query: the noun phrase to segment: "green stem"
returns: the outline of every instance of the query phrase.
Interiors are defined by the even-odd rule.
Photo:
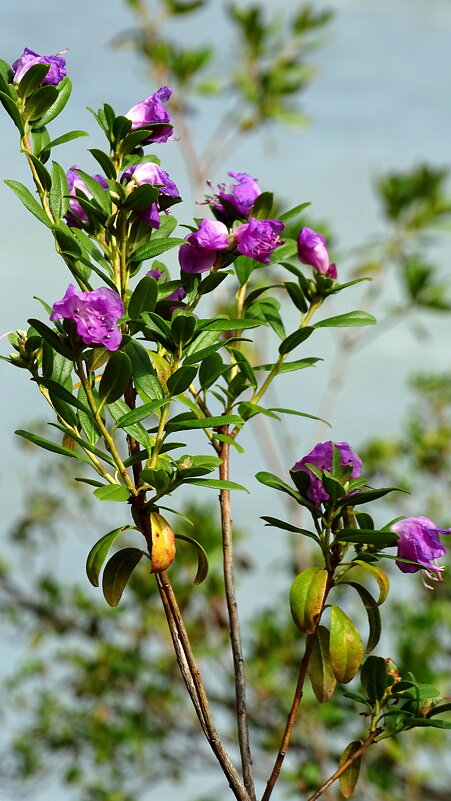
[[[118,470],[131,494],[136,497],[139,494],[137,489],[131,480],[117,449],[113,438],[102,420],[100,413],[100,409],[97,404],[88,379],[85,375],[82,358],[79,354],[76,360],[76,370],[86,394],[89,405],[92,412],[101,431],[104,440],[117,466]]]
[[[163,407],[155,440],[154,446],[152,450],[152,455],[148,463],[148,467],[151,469],[155,468],[157,464],[161,446],[162,446],[164,440],[164,436],[165,426],[169,415],[170,409],[170,402],[167,405]]]

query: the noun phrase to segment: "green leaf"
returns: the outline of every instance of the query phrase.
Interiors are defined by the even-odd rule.
[[[38,88],[47,74],[50,68],[50,64],[37,63],[30,67],[21,79],[17,88],[18,95],[22,98],[24,98]]]
[[[106,153],[98,149],[93,148],[88,150],[100,165],[107,179],[116,180],[116,170],[113,163]]]
[[[181,311],[172,316],[171,329],[171,337],[174,343],[180,347],[184,347],[189,343],[193,336],[196,326],[197,321],[194,315],[188,312]]]
[[[99,500],[120,502],[128,500],[130,494],[128,489],[126,486],[117,484],[107,484],[94,490],[94,494]]]
[[[80,177],[96,202],[105,214],[109,215],[111,212],[111,197],[109,191],[104,189],[98,181],[89,174],[78,168],[74,170]],[[81,199],[83,203],[83,198],[81,198]]]
[[[339,782],[341,794],[347,799],[351,797],[358,779],[361,765],[361,756],[357,756],[339,778]],[[345,749],[340,758],[339,767],[345,764],[347,760],[357,752],[362,745],[362,740],[354,740]]]
[[[232,481],[216,479],[187,479],[186,484],[192,484],[203,487],[212,489],[237,490],[248,492],[247,488],[242,485]]]
[[[176,534],[176,539],[181,539],[193,545],[196,549],[198,553],[198,568],[193,584],[201,584],[205,579],[208,573],[208,557],[206,551],[198,541],[188,535]]]
[[[37,157],[30,153],[28,157],[33,165],[36,173],[42,186],[47,193],[51,187],[51,177],[48,171],[41,161]]]
[[[118,605],[132,572],[141,559],[143,555],[146,556],[145,552],[136,548],[126,548],[113,555],[107,564],[104,571],[102,585],[104,597],[109,605],[113,607]]]
[[[66,403],[84,412],[88,415],[92,415],[90,409],[67,389],[56,381],[49,379],[38,377],[34,380],[39,384],[46,388]]]
[[[24,115],[27,121],[32,120],[32,121],[37,120],[44,115],[56,101],[58,97],[58,90],[54,85],[48,84],[37,88],[27,99],[24,108]],[[40,121],[40,127],[42,124]]]
[[[61,340],[58,334],[51,329],[45,324],[39,320],[32,318],[28,320],[29,325],[33,327],[55,351],[72,363],[73,361],[73,355],[71,351]]]
[[[254,476],[260,483],[283,492],[294,498],[299,503],[303,502],[299,493],[298,493],[281,479],[271,473],[265,471],[261,471]]]
[[[376,601],[366,588],[357,582],[346,581],[338,583],[344,583],[354,588],[360,596],[365,607],[367,613],[369,629],[369,634],[365,652],[370,653],[376,646],[380,640],[381,632],[381,619],[379,609]]]
[[[185,243],[185,239],[174,238],[160,239],[156,238],[152,238],[150,242],[137,248],[131,255],[129,261],[132,262],[139,262],[156,257],[167,250]]]
[[[52,213],[55,219],[59,220],[64,217],[69,207],[69,189],[67,179],[64,170],[57,162],[53,162],[52,166],[51,187],[49,194],[49,202]]]
[[[115,351],[110,357],[101,379],[99,387],[99,396],[102,403],[112,403],[123,395],[128,385],[132,372],[132,368],[130,360],[126,353],[122,351]]]
[[[31,193],[28,188],[19,182],[12,180],[6,179],[5,182],[8,185],[21,201],[25,207],[45,225],[50,228],[51,222],[38,202]]]
[[[360,666],[363,655],[363,647],[361,638],[357,630],[354,625],[344,612],[338,607],[332,604],[331,609],[330,642],[330,655],[333,672],[337,680],[341,683],[348,683],[356,674]]]
[[[364,503],[367,503],[382,497],[391,492],[397,491],[406,493],[406,490],[398,487],[391,487],[387,488],[382,488],[375,490],[371,490],[360,492],[347,496],[345,500],[343,499],[340,504],[342,506],[353,506],[360,505]]]
[[[320,625],[317,630],[308,666],[308,673],[314,693],[319,703],[324,703],[328,701],[332,695],[336,686],[336,680],[333,672],[329,654],[329,632],[327,628]]]
[[[294,349],[300,344],[308,338],[313,332],[314,328],[310,326],[307,326],[292,333],[284,340],[281,343],[279,347],[279,352],[281,355],[285,355]]]
[[[15,124],[19,131],[23,137],[24,131],[20,113],[15,101],[12,99],[8,93],[4,91],[0,91],[0,101],[8,114]]]
[[[85,137],[89,135],[87,132],[80,130],[73,130],[51,141],[43,147],[40,154],[51,150],[52,148],[76,139],[81,137]]]
[[[284,414],[289,414],[303,417],[320,421],[326,424],[327,426],[331,427],[331,424],[326,420],[317,416],[302,412],[296,410],[278,407],[271,407],[268,411],[278,412]]]
[[[376,324],[376,320],[374,316],[364,311],[354,311],[324,319],[320,321],[313,326],[314,328],[335,327],[346,327],[371,325]]]
[[[188,417],[180,418],[183,416],[179,416],[169,421],[166,427],[167,431],[173,432],[182,430],[210,428],[227,425],[239,425],[244,422],[242,418],[237,415],[228,415],[224,416],[216,416],[201,418]]]
[[[135,288],[130,298],[127,311],[130,319],[138,319],[142,311],[153,312],[157,303],[158,291],[157,281],[153,277],[145,275],[139,282]]]
[[[368,656],[361,669],[361,681],[362,687],[370,703],[373,706],[382,700],[387,688],[387,672],[385,660],[381,657],[375,656]]]
[[[250,216],[259,220],[267,219],[270,217],[274,198],[273,193],[269,192],[262,192],[255,200],[250,213]]]
[[[45,127],[63,110],[70,96],[72,89],[72,85],[70,79],[66,76],[60,83],[57,88],[58,90],[58,94],[54,102],[42,115],[36,123],[36,127]]]
[[[273,526],[289,532],[298,533],[302,534],[314,540],[320,544],[320,538],[314,533],[308,530],[296,526],[276,518],[269,516],[262,516],[261,519],[265,521],[267,526]]]
[[[125,428],[143,420],[156,413],[162,406],[167,405],[170,401],[166,398],[152,401],[128,412],[123,415],[116,420],[116,427],[121,428]]]
[[[91,549],[88,555],[86,565],[86,570],[87,576],[91,584],[95,587],[99,587],[99,575],[110,548],[117,538],[119,534],[131,526],[125,525],[111,531],[98,540]]]
[[[130,359],[132,367],[132,375],[134,383],[143,401],[148,402],[157,399],[161,399],[163,395],[162,390],[147,352],[145,348],[136,341],[132,340],[125,346],[125,351]]]
[[[380,593],[377,603],[378,606],[384,602],[388,594],[390,585],[388,575],[379,566],[369,562],[365,562],[357,559],[352,562],[359,566],[371,574],[376,580],[379,587]]]
[[[249,318],[241,319],[234,319],[217,317],[216,319],[205,321],[199,321],[199,328],[204,331],[214,331],[218,332],[223,331],[235,331],[259,327],[262,325],[261,321]]]
[[[23,430],[16,430],[14,433],[20,436],[38,446],[55,453],[71,457],[78,458],[87,463],[91,464],[87,458],[81,454],[80,454],[75,451],[56,444],[43,438]]]
[[[296,206],[279,216],[278,218],[280,221],[285,223],[293,219],[301,214],[303,210],[311,205],[310,201]]]
[[[315,631],[322,611],[327,586],[328,576],[327,570],[314,567],[311,567],[301,572],[294,581],[291,587],[289,596],[291,613],[294,621],[296,625],[302,632],[311,634]]]
[[[197,373],[197,366],[191,365],[181,367],[170,376],[167,381],[167,385],[168,393],[172,396],[180,394],[186,390],[191,384]]]
[[[148,208],[157,200],[159,192],[157,187],[148,184],[144,184],[133,189],[126,197],[123,203],[123,207],[126,209],[136,211]]]
[[[312,366],[323,359],[313,357],[309,357],[305,359],[288,362],[284,362],[279,365],[278,374],[286,372],[294,371]],[[274,363],[269,363],[260,365],[254,366],[253,370],[261,370],[270,371],[274,368]]]
[[[381,548],[391,547],[397,544],[398,539],[397,535],[392,532],[386,531],[378,531],[358,529],[349,529],[345,528],[338,533],[333,543],[334,545],[338,542],[349,542],[357,544],[366,544],[375,545]]]

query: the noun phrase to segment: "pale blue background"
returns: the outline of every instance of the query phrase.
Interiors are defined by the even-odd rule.
[[[319,74],[303,97],[303,108],[313,122],[304,132],[279,128],[246,142],[214,180],[222,179],[227,169],[246,171],[259,178],[263,187],[275,189],[293,203],[312,201],[315,217],[330,219],[339,236],[338,265],[345,272],[346,253],[382,228],[372,189],[373,178],[383,170],[409,167],[423,159],[442,166],[450,163],[451,103],[451,3],[447,0],[352,0],[328,3],[339,12],[325,39],[326,44],[313,56]],[[84,154],[84,148],[103,144],[85,107],[97,108],[105,99],[122,112],[156,88],[146,81],[143,64],[130,52],[115,52],[108,46],[117,33],[130,25],[130,17],[118,0],[69,3],[58,0],[1,0],[0,56],[12,62],[26,45],[44,54],[68,48],[68,67],[75,89],[62,119],[51,128],[55,136],[71,128],[85,128],[95,136],[63,146],[56,157],[64,166],[80,162],[87,170],[95,165]],[[425,313],[420,318],[431,334],[417,339],[405,324],[376,338],[373,344],[353,358],[352,373],[332,415],[333,439],[359,443],[367,433],[395,433],[406,405],[406,375],[416,369],[449,368],[450,319]],[[0,183],[1,299],[0,333],[25,325],[26,318],[41,312],[32,295],[50,300],[61,297],[68,282],[63,266],[54,253],[47,233],[23,208],[7,187]],[[12,519],[22,493],[20,481],[24,455],[15,448],[12,431],[46,412],[26,374],[2,364],[0,368],[2,428],[0,435],[1,463],[0,486],[3,524]],[[249,613],[272,577],[277,582],[279,545],[255,520],[269,496],[251,477],[264,466],[261,453],[251,450],[237,462],[235,478],[252,487],[252,501],[237,499],[237,517],[258,529],[251,543],[257,544],[263,572],[241,591]],[[322,331],[311,348],[312,354],[325,356],[327,365],[285,378],[278,393],[281,404],[296,404],[305,411],[315,412],[334,353],[333,336]],[[30,183],[26,167],[19,155],[15,127],[0,113],[0,175]],[[198,24],[179,30],[194,43],[208,41],[217,27],[217,1]],[[186,181],[177,143],[170,143],[161,151],[163,165],[185,192]],[[303,422],[296,422],[294,428],[297,459],[312,446],[313,431]],[[70,546],[71,575],[82,580],[87,540]],[[221,26],[221,49],[224,69],[233,55],[233,41]],[[450,276],[450,246],[446,238],[439,249],[444,275]],[[203,137],[212,120],[199,118],[199,137]],[[358,293],[348,293],[349,309],[358,304]],[[324,438],[331,437],[324,427],[315,433]],[[269,8],[284,6],[268,1],[262,4]],[[4,339],[0,344],[3,355],[9,351]]]

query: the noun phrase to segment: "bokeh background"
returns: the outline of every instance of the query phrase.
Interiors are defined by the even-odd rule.
[[[263,189],[274,189],[288,206],[310,200],[313,219],[326,221],[333,232],[333,255],[343,279],[356,267],[362,247],[384,235],[385,223],[374,189],[377,176],[389,170],[403,170],[425,161],[439,167],[450,164],[451,101],[449,84],[451,71],[451,3],[447,0],[335,0],[326,5],[337,12],[332,22],[317,35],[320,46],[308,55],[315,74],[298,103],[308,122],[303,126],[267,125],[259,134],[243,136],[232,156],[210,178],[214,183],[224,179],[227,170],[244,171],[258,178]],[[132,48],[112,46],[133,24],[130,10],[122,0],[79,0],[75,7],[55,0],[1,0],[0,55],[10,63],[28,46],[43,54],[68,48],[67,65],[74,87],[70,102],[52,129],[53,138],[69,129],[85,128],[92,136],[61,146],[57,159],[66,167],[77,164],[94,172],[94,163],[84,149],[103,144],[86,106],[96,109],[106,100],[122,113],[155,89],[145,64]],[[326,427],[295,421],[289,433],[289,446],[276,456],[281,463],[289,452],[300,458],[319,439],[347,440],[356,446],[376,433],[396,437],[410,401],[406,380],[411,371],[449,369],[450,315],[419,309],[413,318],[406,317],[368,335],[365,347],[356,350],[346,372],[346,380],[327,409],[333,434]],[[1,333],[25,326],[27,318],[37,313],[36,295],[50,302],[64,294],[68,279],[42,226],[30,216],[5,185],[0,185],[1,271]],[[1,524],[6,534],[26,499],[29,482],[34,481],[34,457],[19,449],[12,432],[45,414],[37,392],[21,371],[2,365],[0,375],[1,391],[0,472]],[[251,502],[237,498],[236,516],[251,535],[247,548],[254,552],[259,569],[240,588],[245,617],[250,617],[264,598],[269,578],[277,588],[284,582],[278,567],[284,547],[255,522],[267,492],[252,479],[255,472],[264,468],[265,454],[250,447],[236,464],[235,479],[251,486]],[[237,47],[233,28],[223,22],[224,3],[215,0],[193,19],[181,17],[173,25],[172,36],[193,45],[210,44],[216,49],[219,71],[229,72]],[[282,382],[278,402],[297,394],[302,410],[315,414],[322,407],[337,349],[335,335],[324,332],[314,354],[324,358],[327,364]],[[61,520],[61,527],[71,533],[71,541],[45,556],[72,581],[83,580],[84,558],[89,539],[85,531],[74,537],[74,525]],[[24,159],[20,159],[16,131],[4,113],[0,117],[0,176],[30,183]],[[162,165],[176,181],[183,197],[190,197],[187,171],[179,141],[165,145]],[[198,144],[206,141],[226,101],[220,96],[195,113],[192,124]],[[442,277],[450,281],[449,222],[438,229],[431,248]],[[26,644],[9,640],[6,636],[2,668],[9,673]],[[395,275],[386,275],[385,310],[401,302]],[[198,211],[188,199],[175,213],[185,223]],[[49,786],[33,799],[67,798],[61,788]],[[287,11],[286,3],[262,0],[259,5],[268,12]],[[348,294],[349,308],[358,308],[360,290]],[[2,355],[9,353],[6,339],[0,341]]]

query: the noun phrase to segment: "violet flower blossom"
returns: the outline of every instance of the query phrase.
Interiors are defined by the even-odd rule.
[[[206,201],[212,206],[215,216],[226,224],[231,224],[235,219],[249,216],[253,205],[257,197],[261,194],[261,190],[256,179],[245,173],[231,172],[227,172],[229,176],[238,182],[229,187],[224,183],[218,184],[218,192]],[[237,213],[232,218],[231,213],[233,209]],[[220,201],[226,201],[225,205]],[[212,188],[211,182],[209,185]]]
[[[179,190],[168,174],[156,164],[152,162],[147,162],[129,167],[123,174],[121,178],[121,183],[128,182],[132,182],[137,186],[148,184],[157,187],[159,192],[158,199],[146,209],[139,209],[135,212],[143,222],[150,227],[158,229],[160,226],[160,218],[159,214],[160,210],[164,210],[171,204],[171,200],[178,200],[180,196]]]
[[[63,78],[67,76],[66,65],[66,61],[62,56],[67,50],[62,51],[54,55],[46,56],[42,56],[36,53],[29,48],[25,48],[22,55],[11,65],[14,72],[13,83],[18,84],[30,68],[38,64],[49,64],[50,68],[46,75],[41,82],[41,85],[51,84],[52,85],[58,85]]]
[[[275,249],[285,242],[278,237],[284,227],[284,223],[276,219],[258,220],[250,216],[248,223],[243,224],[236,227],[233,232],[234,237],[237,243],[237,250],[241,254],[249,257],[264,264],[269,264],[271,255]]]
[[[75,190],[79,190],[85,195],[88,200],[92,198],[92,194],[76,171],[81,168],[74,164],[67,172],[66,176],[70,193],[74,193],[69,200],[69,209],[65,216],[67,224],[71,227],[81,228],[84,225],[90,224],[89,218],[85,210],[84,210],[75,194]],[[92,177],[105,189],[109,189],[106,179],[101,174],[96,174]]]
[[[186,298],[186,291],[183,287],[179,287],[167,296],[164,300],[165,303],[172,302],[168,309],[168,317],[171,318],[174,311],[184,307],[184,304],[180,302]],[[156,269],[152,269],[145,274],[159,281],[164,275],[164,273]]]
[[[443,568],[437,564],[437,559],[445,555],[446,551],[445,547],[440,543],[439,534],[451,534],[451,529],[440,529],[428,518],[420,516],[407,518],[398,521],[391,526],[391,531],[398,535],[397,552],[398,559],[406,559],[419,563],[418,565],[397,561],[398,568],[405,573],[410,573],[421,571],[423,584],[430,589],[433,589],[425,580],[425,576],[437,581],[441,581]]]
[[[186,244],[181,245],[179,252],[179,263],[182,270],[188,273],[201,273],[209,270],[213,267],[217,257],[218,251],[223,250],[229,247],[228,230],[225,224],[219,221],[205,219],[200,222],[198,231],[189,234],[186,238]]]
[[[297,242],[298,246],[298,255],[301,262],[310,266],[320,274],[333,279],[337,279],[337,273],[336,264],[330,264],[327,248],[327,243],[324,237],[310,228],[304,227],[299,233]]]
[[[328,500],[329,495],[324,488],[321,481],[306,465],[311,464],[315,466],[322,471],[332,472],[333,443],[338,450],[340,454],[340,461],[342,466],[349,465],[353,466],[350,478],[360,477],[361,473],[362,463],[360,458],[351,448],[347,442],[334,443],[328,441],[326,442],[317,444],[310,453],[305,456],[293,466],[292,471],[304,470],[309,476],[310,480],[310,484],[306,494],[307,498],[318,508],[323,502]]]
[[[172,89],[168,87],[163,86],[156,92],[135,105],[124,115],[126,117],[132,121],[132,131],[142,126],[150,126],[155,123],[159,123],[154,131],[150,132],[148,137],[144,140],[143,144],[156,143],[163,143],[167,141],[172,132],[173,128],[170,122],[170,117],[169,113],[163,104],[169,100],[172,94]]]
[[[90,292],[77,291],[74,286],[70,283],[62,300],[53,304],[50,320],[69,319],[75,321],[77,333],[86,345],[103,345],[108,351],[117,351],[121,343],[122,335],[117,325],[118,320],[124,313],[124,305],[118,293],[107,287],[102,287]]]

